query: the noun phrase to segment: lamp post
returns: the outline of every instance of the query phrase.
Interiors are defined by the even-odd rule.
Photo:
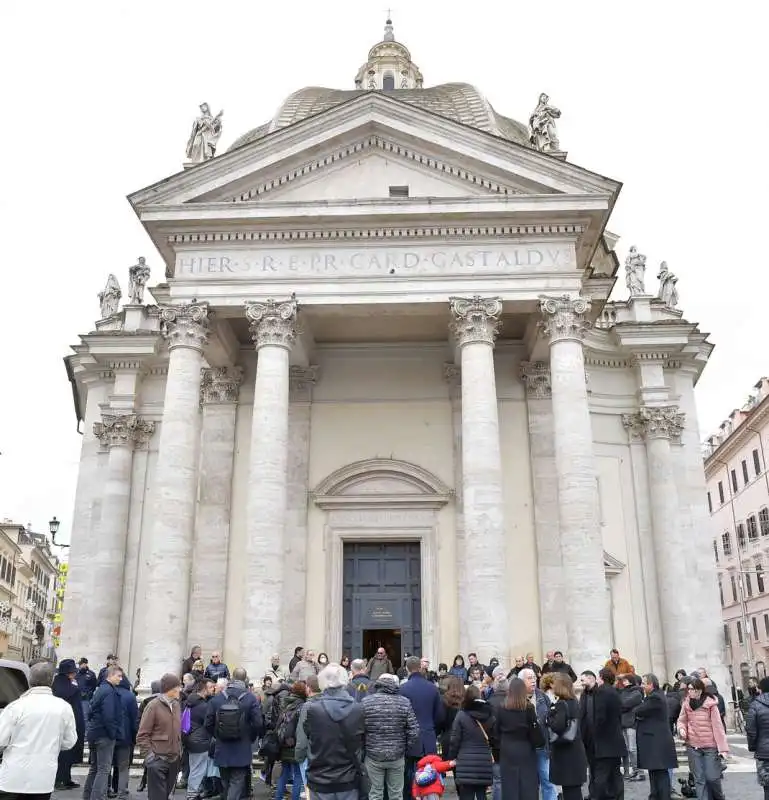
[[[60,522],[55,515],[49,522],[49,531],[51,535],[53,545],[63,548],[69,548],[71,544],[61,544],[56,542],[56,535],[59,529]]]

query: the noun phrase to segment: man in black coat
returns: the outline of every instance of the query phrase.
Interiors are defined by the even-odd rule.
[[[765,677],[759,682],[758,687],[760,694],[756,697],[749,707],[746,719],[746,732],[748,749],[755,754],[759,783],[764,787],[765,797],[768,793],[767,788],[769,784],[769,678]]]
[[[615,676],[611,670],[604,668],[599,673],[598,680],[590,670],[583,673],[581,679],[584,691],[580,700],[580,726],[590,769],[590,800],[614,800],[625,795],[620,766],[626,751],[621,725],[622,711],[619,694],[614,687]]]
[[[677,766],[677,758],[675,746],[669,723],[668,706],[665,695],[660,689],[658,678],[653,674],[643,675],[641,687],[644,694],[644,701],[635,708],[637,743],[637,756],[639,768],[649,770],[650,798],[662,800],[668,800],[671,795],[670,770]]]

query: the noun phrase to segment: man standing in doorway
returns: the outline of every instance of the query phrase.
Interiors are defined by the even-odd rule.
[[[394,674],[395,671],[388,657],[384,648],[380,646],[377,650],[375,655],[369,662],[367,668],[367,673],[371,681],[374,682],[383,674]]]

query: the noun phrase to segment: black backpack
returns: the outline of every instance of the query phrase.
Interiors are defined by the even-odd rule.
[[[243,711],[240,705],[240,697],[233,697],[225,693],[225,703],[218,709],[216,713],[215,736],[217,740],[228,742],[239,741],[243,736]]]
[[[281,747],[294,747],[296,743],[296,736],[299,714],[301,710],[302,704],[298,703],[292,708],[286,709],[281,715],[277,728],[277,738]]]

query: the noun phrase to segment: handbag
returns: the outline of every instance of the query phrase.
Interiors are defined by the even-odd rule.
[[[579,731],[579,721],[575,718],[567,718],[567,725],[565,731],[559,734],[551,730],[549,732],[549,741],[551,744],[556,743],[573,743],[577,738]]]
[[[494,758],[488,734],[481,722],[475,718],[476,723],[480,729],[486,742],[489,747],[490,757],[491,755],[492,765],[494,762]]]
[[[346,719],[338,721],[341,730],[346,750],[355,767],[357,776],[358,790],[360,798],[367,798],[371,789],[371,782],[367,771],[360,759],[356,748],[346,724]],[[329,712],[325,700],[321,700],[320,704],[329,718],[334,721]]]

